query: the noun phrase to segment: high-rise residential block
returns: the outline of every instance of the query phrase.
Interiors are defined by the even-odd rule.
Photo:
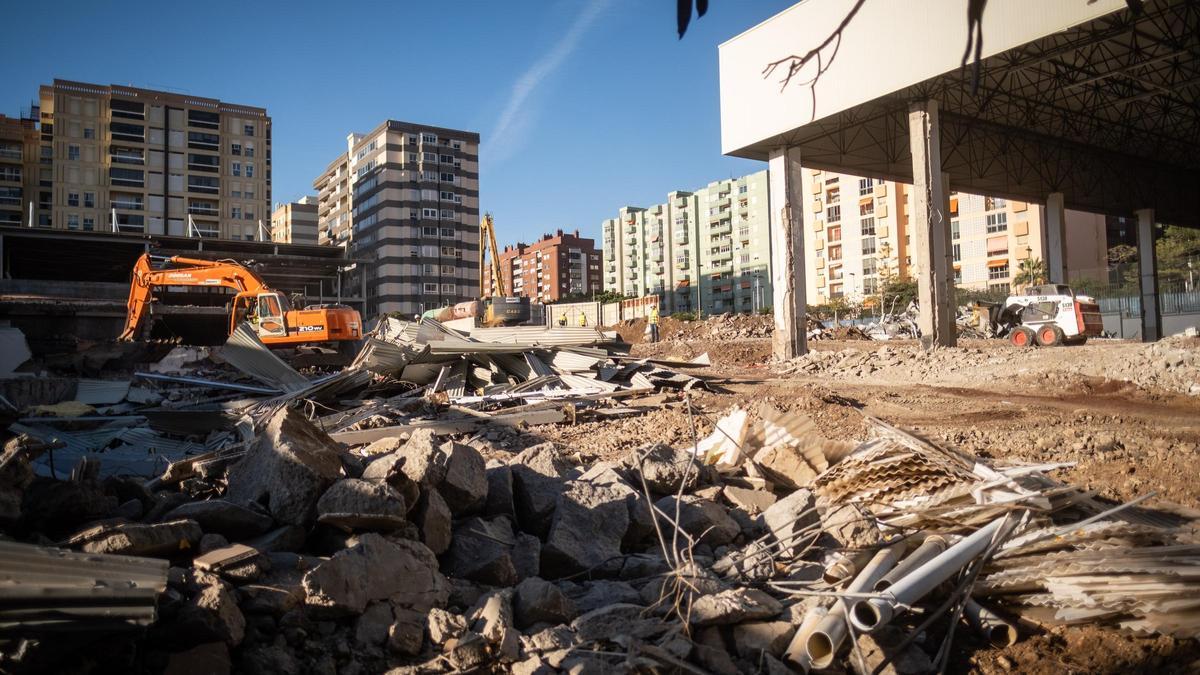
[[[601,279],[601,254],[595,248],[595,240],[581,237],[577,229],[573,234],[557,230],[555,234],[547,234],[533,244],[520,243],[514,246],[508,246],[500,253],[499,264],[504,285],[509,295],[528,297],[535,302],[552,303],[569,296],[584,296],[603,290]],[[489,264],[483,269],[485,294],[497,294],[493,281]]]
[[[871,303],[888,277],[903,279],[913,274],[912,234],[909,216],[914,204],[911,185],[817,170],[805,170],[803,192],[811,197],[805,216],[806,291],[809,304],[823,304],[838,296]],[[956,287],[1008,293],[1023,261],[1031,258],[1045,260],[1045,208],[1037,204],[964,193],[950,193],[952,266]],[[1105,217],[1068,209],[1065,223],[1070,234],[1067,250],[1068,277],[1105,278]]]
[[[271,216],[271,240],[282,243],[307,243],[316,244],[318,240],[317,232],[318,228],[318,201],[316,196],[305,196],[296,201],[277,204]]]
[[[14,225],[29,224],[30,202],[36,198],[39,137],[35,120],[31,118],[10,118],[0,114],[0,224]]]
[[[40,141],[35,222],[39,227],[255,240],[263,238],[271,204],[271,120],[265,109],[196,96],[134,88],[56,80],[40,89]]]
[[[666,311],[672,312],[701,310],[705,313],[751,312],[771,305],[769,211],[766,170],[749,175],[715,182],[694,192],[680,191],[669,192],[667,202],[647,208],[623,207],[616,218],[603,221],[604,289],[632,296],[658,294]]]
[[[389,120],[368,133],[348,135],[347,152],[330,163],[313,184],[318,194],[318,242],[349,247],[352,258],[371,259],[372,263],[358,268],[354,273],[367,275],[351,283],[364,283],[366,290],[366,318],[393,311],[408,315],[479,297],[479,137],[477,133]]]

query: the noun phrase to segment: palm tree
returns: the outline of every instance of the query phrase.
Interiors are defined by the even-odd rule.
[[[1016,287],[1027,287],[1046,283],[1047,279],[1046,269],[1044,261],[1039,258],[1034,258],[1030,257],[1020,262],[1018,274],[1013,278],[1013,285]]]

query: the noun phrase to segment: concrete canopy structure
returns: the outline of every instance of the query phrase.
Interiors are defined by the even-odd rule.
[[[802,162],[802,166],[912,182],[916,189],[914,256],[923,310],[923,333],[938,344],[953,344],[946,259],[947,191],[951,189],[1047,204],[1059,214],[1065,207],[1115,215],[1140,214],[1148,243],[1154,221],[1200,227],[1200,108],[1195,97],[1200,84],[1200,3],[1195,0],[1148,0],[1133,12],[1124,0],[1009,0],[987,3],[975,31],[968,22],[968,0],[915,0],[903,3],[844,0],[806,0],[720,46],[722,152],[746,158]],[[1144,339],[1158,339],[1151,245],[1143,254]],[[1062,275],[1056,264],[1070,245],[1060,229],[1047,233],[1051,278]],[[803,208],[783,208],[772,214],[782,235],[803,226]],[[962,67],[964,52],[975,53],[970,37],[981,41],[978,89],[973,91],[973,66]],[[801,302],[782,307],[777,282],[777,324]],[[1050,229],[1062,228],[1063,218],[1047,217]],[[783,193],[772,193],[772,205],[784,205]]]

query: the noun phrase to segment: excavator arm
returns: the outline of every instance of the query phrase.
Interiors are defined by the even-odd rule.
[[[197,259],[175,256],[164,260],[173,266],[169,269],[155,270],[152,266],[154,258],[147,253],[140,256],[134,266],[127,306],[127,319],[120,339],[129,340],[135,339],[148,313],[154,288],[166,286],[201,286],[229,288],[237,292],[238,297],[255,295],[268,288],[252,271],[237,263]]]
[[[485,299],[494,296],[508,296],[507,289],[501,271],[499,251],[496,243],[494,223],[492,214],[486,213],[481,224],[481,244],[489,248],[482,253],[490,258],[489,262],[493,286],[490,290],[483,287],[482,272],[484,268],[480,266],[481,281],[480,286],[481,294]]]

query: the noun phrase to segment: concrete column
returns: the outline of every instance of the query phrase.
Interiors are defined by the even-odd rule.
[[[937,346],[951,347],[956,345],[956,331],[953,304],[953,279],[951,263],[948,181],[941,170],[940,137],[937,102],[933,100],[911,102],[909,110],[909,129],[913,168],[914,211],[911,220],[913,236],[913,255],[920,308],[918,324],[922,334],[922,345],[926,350]]]
[[[1048,282],[1067,284],[1067,245],[1064,200],[1063,193],[1055,192],[1047,196],[1045,209],[1046,229],[1046,236],[1045,243],[1046,247],[1045,260]]]
[[[804,210],[806,205],[802,189],[802,172],[799,149],[794,147],[781,147],[771,151],[769,157],[769,188],[771,267],[773,290],[773,308],[775,321],[773,353],[777,359],[789,359],[807,353],[806,334],[804,250]]]
[[[1161,317],[1158,290],[1157,265],[1154,244],[1154,209],[1142,209],[1136,211],[1140,295],[1141,299],[1141,334],[1143,342],[1154,342],[1162,337]]]

